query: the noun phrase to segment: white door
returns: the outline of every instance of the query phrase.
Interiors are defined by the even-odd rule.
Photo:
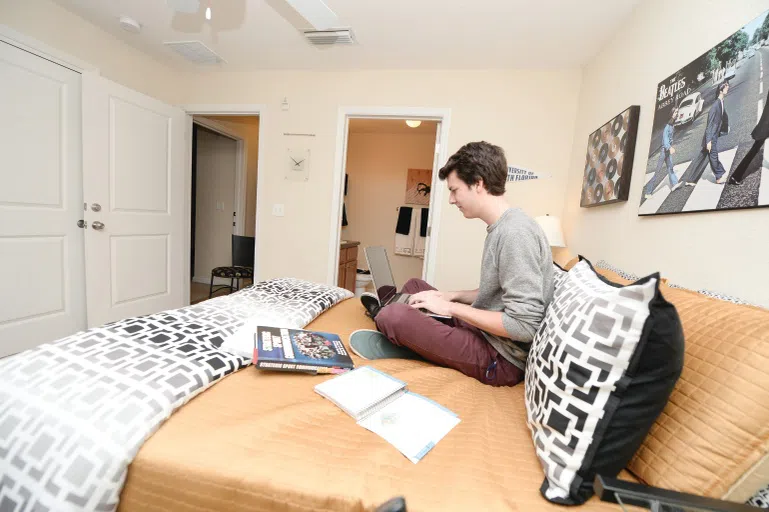
[[[427,236],[425,242],[425,250],[423,266],[423,279],[433,284],[434,276],[434,265],[430,265],[434,252],[431,248],[432,226],[437,214],[441,209],[437,206],[437,198],[443,196],[437,193],[438,187],[446,187],[445,183],[441,182],[439,177],[440,163],[439,159],[440,155],[442,122],[436,123],[436,131],[431,189],[428,220]]]
[[[234,223],[236,175],[237,141],[200,127],[197,131],[196,158],[196,198],[195,243],[195,282],[209,283],[212,269],[218,266],[228,266],[232,264],[232,236],[234,232]],[[230,280],[217,279],[214,283],[229,284]]]
[[[78,73],[0,41],[0,357],[69,335],[85,327],[85,300],[83,254],[83,230],[76,225],[83,216],[81,160],[81,78]]]
[[[83,77],[83,158],[84,200],[87,204],[85,241],[88,326],[94,326],[120,319],[183,306],[183,279],[188,276],[189,268],[183,255],[184,215],[184,186],[186,114],[181,110],[87,72]]]

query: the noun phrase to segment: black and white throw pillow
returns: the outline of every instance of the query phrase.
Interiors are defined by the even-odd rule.
[[[765,509],[769,509],[769,486],[763,488],[754,495],[751,499],[747,501],[747,504],[755,507]]]
[[[683,367],[684,341],[680,320],[674,306],[665,300],[659,290],[659,274],[654,274],[625,286],[613,283],[598,275],[587,260],[583,259],[566,274],[557,288],[544,320],[534,339],[527,363],[525,388],[528,423],[546,477],[540,490],[547,500],[563,504],[581,504],[593,494],[592,484],[596,474],[614,477],[631,459],[665,405]]]
[[[557,288],[565,277],[567,273],[561,266],[554,262],[553,263],[553,274],[554,288]]]
[[[604,260],[599,260],[595,265],[596,268],[600,268],[612,271],[619,275],[621,277],[630,281],[636,281],[641,278],[635,274],[628,272],[617,267]]]
[[[697,292],[708,297],[723,301],[729,302],[734,304],[743,305],[754,305],[754,304],[734,296],[729,295],[705,289],[701,289]]]

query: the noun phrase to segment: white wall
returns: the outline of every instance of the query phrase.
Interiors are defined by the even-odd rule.
[[[177,104],[177,97],[182,81],[176,72],[145,54],[131,47],[87,21],[48,0],[0,0],[0,23],[81,60],[85,61],[98,68],[102,76],[143,93],[173,104]]]
[[[769,306],[769,272],[765,256],[769,250],[769,209],[742,210],[643,217],[637,216],[649,147],[657,83],[690,62],[730,35],[769,7],[765,0],[649,0],[639,4],[629,22],[617,29],[617,34],[584,70],[565,204],[564,224],[567,243],[572,254],[581,254],[593,260],[605,259],[622,268],[640,274],[658,270],[672,282],[696,289],[706,288],[738,296],[747,300]],[[588,134],[631,104],[641,105],[640,120],[630,193],[628,202],[585,209],[579,207],[581,182]]]
[[[342,240],[360,241],[358,268],[367,268],[363,248],[369,246],[380,245],[386,247],[396,285],[400,288],[409,278],[422,276],[423,259],[411,256],[396,255],[394,251],[395,229],[398,216],[396,208],[404,204],[408,168],[432,169],[435,141],[435,134],[351,133],[349,137],[347,165],[348,181],[348,194],[345,198],[349,226],[342,228]],[[413,214],[418,215],[421,206],[414,206]]]
[[[329,268],[328,254],[331,235],[332,174],[335,156],[338,110],[340,106],[419,106],[451,109],[451,126],[447,143],[449,154],[466,142],[484,139],[504,147],[511,164],[552,173],[553,179],[511,185],[507,195],[510,201],[533,215],[558,212],[562,209],[577,107],[580,78],[579,70],[558,71],[510,71],[420,72],[416,71],[207,73],[188,77],[182,103],[267,103],[268,110],[261,120],[264,153],[259,182],[262,204],[258,205],[260,218],[258,251],[259,279],[288,275],[324,282]],[[456,209],[445,204],[443,208],[437,254],[436,285],[445,288],[465,288],[477,286],[485,228],[481,220],[466,221]],[[284,175],[287,164],[286,149],[293,146],[311,149],[309,182],[287,181]],[[284,251],[288,240],[294,243],[300,240],[307,251]],[[271,213],[274,203],[285,204],[285,217],[273,217]],[[285,132],[315,134],[311,137],[284,136]],[[288,99],[290,111],[281,111],[283,97]]]
[[[228,266],[232,264],[232,213],[235,207],[235,174],[237,145],[234,140],[203,129],[198,129],[197,134],[196,196],[195,253],[194,280],[202,282],[209,282],[212,268],[219,266]],[[218,202],[221,208],[215,208]]]

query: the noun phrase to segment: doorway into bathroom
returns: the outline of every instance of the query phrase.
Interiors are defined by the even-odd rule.
[[[428,228],[432,221],[431,201],[433,197],[432,188],[437,181],[436,156],[441,121],[433,120],[350,118],[347,136],[347,147],[344,171],[341,232],[340,237],[341,248],[358,241],[357,268],[366,270],[367,266],[363,250],[369,246],[382,246],[386,248],[397,287],[401,287],[411,277],[425,277],[425,257],[428,250]]]

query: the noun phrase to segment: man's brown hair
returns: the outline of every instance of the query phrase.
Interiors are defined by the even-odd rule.
[[[476,184],[482,179],[484,186],[490,195],[499,196],[504,195],[507,176],[507,164],[504,152],[502,148],[484,141],[468,143],[462,147],[453,155],[449,159],[445,165],[439,172],[439,178],[444,181],[452,171],[456,171],[458,178],[469,186]]]

